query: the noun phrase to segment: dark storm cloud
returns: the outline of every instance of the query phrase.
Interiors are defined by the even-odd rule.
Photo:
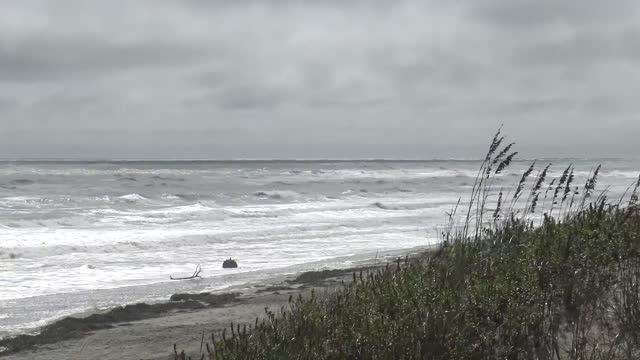
[[[282,92],[277,89],[257,88],[253,85],[248,84],[243,86],[229,87],[222,92],[213,96],[219,106],[225,109],[262,109],[267,110],[278,106],[287,100],[289,97],[286,92]]]
[[[588,66],[603,63],[614,64],[618,62],[635,63],[640,59],[640,32],[636,29],[629,29],[616,32],[594,31],[577,33],[570,38],[562,41],[541,43],[522,49],[515,54],[514,61],[519,64],[535,65],[554,64],[565,64],[575,66]]]
[[[95,39],[80,36],[76,38],[53,38],[49,37],[25,39],[14,46],[0,46],[0,81],[43,81],[58,80],[79,77],[89,77],[107,75],[112,72],[136,68],[182,66],[186,65],[198,58],[202,58],[204,54],[203,50],[182,46],[178,44],[163,44],[159,42],[148,42],[124,44],[112,42],[107,39],[99,38]]]
[[[619,152],[640,136],[640,106],[634,98],[640,87],[640,6],[636,1],[624,0],[613,3],[591,0],[518,0],[292,1],[287,0],[181,1],[41,1],[3,2],[0,17],[0,123],[9,138],[0,143],[0,153],[8,157],[38,157],[43,155],[99,157],[135,157],[280,157],[409,157],[457,156],[456,147],[483,144],[500,122],[519,141],[544,149],[566,131],[598,151]]]
[[[495,26],[524,27],[536,26],[554,23],[563,23],[575,25],[606,25],[610,22],[636,14],[638,10],[637,2],[633,0],[618,0],[613,3],[606,3],[600,0],[571,0],[567,1],[547,0],[512,0],[508,1],[500,0],[478,0],[469,2],[469,13]]]

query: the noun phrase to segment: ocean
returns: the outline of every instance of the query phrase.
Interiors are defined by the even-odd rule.
[[[72,162],[0,162],[0,336],[28,332],[64,316],[141,301],[161,301],[178,292],[221,291],[283,275],[327,267],[347,267],[362,260],[390,254],[399,254],[436,244],[447,221],[447,213],[470,193],[480,163],[476,161],[318,161]],[[610,160],[560,159],[538,162],[540,166],[552,161],[551,175],[558,176],[570,162],[576,167],[576,184],[581,184],[596,164],[603,164],[598,189],[607,189],[610,198],[618,198],[639,177],[640,160]],[[493,186],[511,188],[531,162],[519,161],[499,176]],[[189,276],[197,265],[201,263],[203,280],[171,281],[170,276]],[[237,259],[238,269],[222,269],[221,264],[227,257]]]

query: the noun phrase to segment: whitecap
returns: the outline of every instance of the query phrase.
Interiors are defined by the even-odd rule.
[[[118,197],[118,199],[124,200],[128,202],[135,202],[146,201],[150,200],[140,194],[132,193],[134,194],[129,194]]]

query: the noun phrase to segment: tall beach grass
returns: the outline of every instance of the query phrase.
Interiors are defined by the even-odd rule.
[[[204,340],[199,354],[174,353],[177,359],[414,359],[640,359],[640,179],[630,186],[622,199],[608,200],[606,191],[595,192],[600,168],[595,167],[585,182],[577,185],[573,167],[569,166],[557,177],[550,177],[550,165],[531,164],[511,189],[497,188],[495,180],[515,159],[514,143],[509,144],[498,131],[480,168],[466,207],[459,202],[449,215],[449,225],[443,232],[442,244],[437,252],[415,261],[401,261],[374,272],[353,274],[353,281],[338,290],[293,298],[278,311],[266,310],[264,317],[251,324],[233,324],[220,335]]]

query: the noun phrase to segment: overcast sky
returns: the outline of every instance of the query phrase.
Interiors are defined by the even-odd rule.
[[[640,0],[438,0],[376,1],[328,0],[288,1],[284,0],[68,1],[0,0],[0,158],[404,158],[479,157],[478,146],[487,142],[501,122],[526,156],[638,156],[640,128]]]

